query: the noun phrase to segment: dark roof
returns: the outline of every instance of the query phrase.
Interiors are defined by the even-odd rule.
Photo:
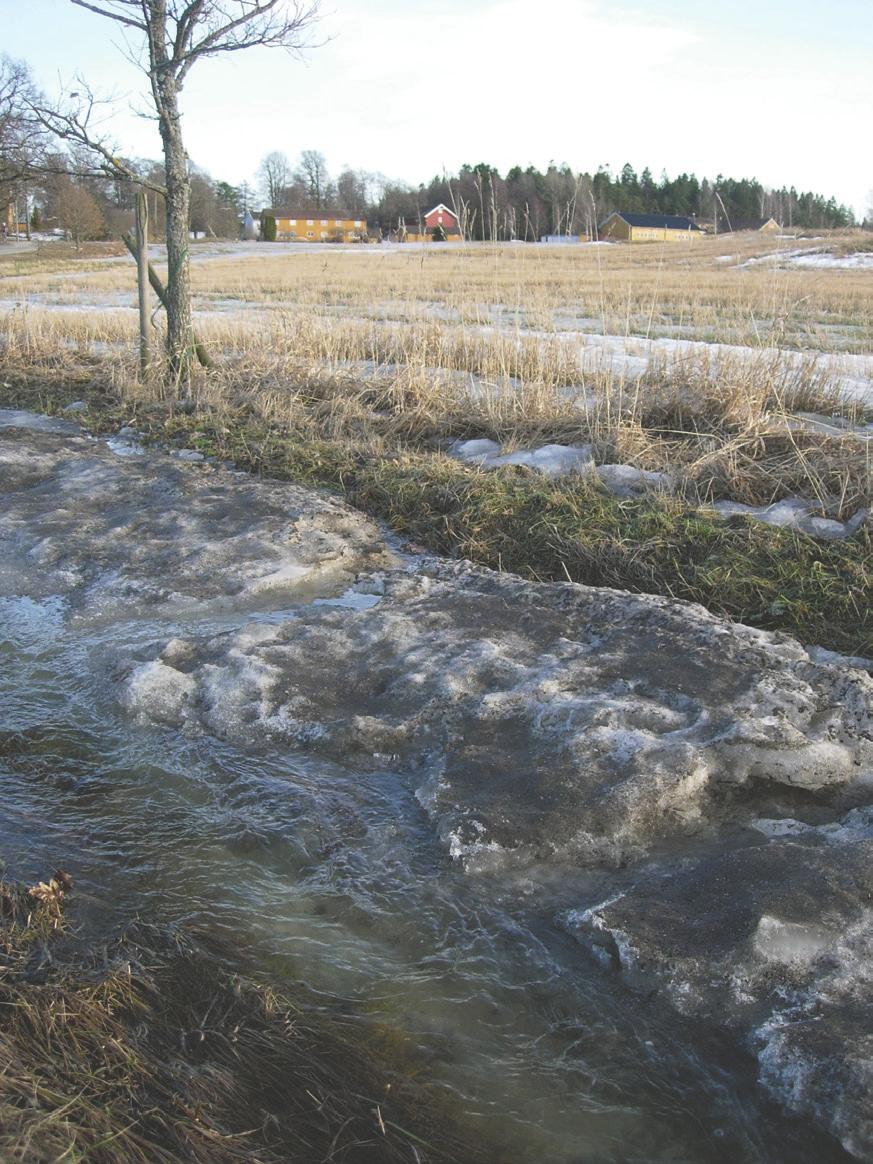
[[[342,220],[363,221],[366,216],[362,214],[352,214],[339,210],[330,210],[304,211],[293,209],[285,209],[265,208],[260,213],[261,217],[266,216],[277,218],[287,218],[299,220],[307,220],[312,219],[314,223],[319,223],[322,219],[333,220]]]
[[[698,224],[691,217],[661,214],[645,214],[621,212],[613,212],[630,226],[647,228],[662,228],[678,230],[700,230]],[[609,215],[606,221],[614,215]]]

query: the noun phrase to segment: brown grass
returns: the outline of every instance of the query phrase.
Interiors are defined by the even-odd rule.
[[[413,462],[422,482],[446,479],[444,452],[455,438],[492,437],[508,450],[547,443],[592,444],[597,463],[627,463],[669,475],[672,497],[647,499],[657,527],[670,530],[662,544],[637,544],[647,524],[594,506],[607,525],[599,532],[611,545],[617,538],[619,568],[580,569],[579,578],[685,595],[729,614],[845,646],[868,641],[855,616],[870,583],[857,536],[844,554],[794,536],[757,526],[744,565],[738,537],[699,506],[722,497],[761,506],[795,494],[812,501],[822,516],[845,519],[873,502],[873,442],[853,436],[850,426],[871,416],[840,392],[840,353],[862,341],[870,348],[873,272],[782,268],[784,249],[858,248],[855,235],[800,242],[741,236],[674,247],[435,247],[424,250],[236,251],[193,262],[193,282],[199,295],[253,304],[256,310],[199,314],[197,331],[217,357],[218,368],[195,382],[194,415],[174,430],[176,403],[157,372],[149,384],[138,383],[133,312],[114,308],[85,312],[50,311],[27,300],[1,318],[0,365],[4,397],[49,408],[83,395],[95,405],[88,422],[102,427],[124,419],[264,471],[290,472],[348,491],[350,464],[380,487],[355,490],[353,499],[398,522],[405,500],[381,494],[394,487],[412,495],[398,466]],[[644,337],[662,330],[684,337],[710,330],[718,341],[754,334],[751,348],[700,348],[651,354],[645,373],[624,364],[579,363],[579,341],[564,333],[568,318],[589,314],[588,330],[612,333],[632,356],[646,351]],[[535,576],[552,576],[551,549],[533,544],[514,523],[519,545],[492,551],[501,539],[472,493],[490,494],[484,474],[464,470],[458,523],[487,531],[470,542],[462,531],[451,546]],[[63,264],[17,282],[44,297],[51,279],[57,296],[111,304],[119,288],[132,286],[132,264]],[[709,584],[686,532],[695,529],[730,558],[730,586]],[[559,486],[570,532],[592,484],[577,478]],[[404,511],[402,521],[422,543],[443,548],[441,537]],[[815,431],[799,414],[809,412],[840,418],[830,431]],[[586,555],[596,558],[597,522],[585,531]],[[657,560],[640,573],[633,561],[652,550]],[[763,254],[777,257],[775,264],[741,265]],[[830,626],[828,607],[840,607],[839,626]],[[818,580],[799,577],[803,570],[825,570]],[[278,460],[265,450],[286,447]]]
[[[362,247],[353,252],[326,247],[314,254],[289,245],[279,250],[211,254],[208,247],[193,247],[192,285],[199,309],[252,307],[259,314],[286,314],[296,327],[302,317],[390,320],[402,324],[433,320],[464,327],[488,325],[559,333],[574,328],[607,334],[649,337],[667,336],[757,346],[783,346],[798,350],[869,352],[873,342],[873,273],[862,271],[816,271],[795,269],[779,260],[786,251],[828,248],[844,253],[864,248],[867,238],[858,232],[825,239],[794,240],[742,235],[699,240],[692,245],[544,248],[535,246],[433,247],[424,251]],[[129,260],[78,260],[55,252],[52,245],[36,256],[0,258],[0,297],[41,296],[53,303],[110,302],[119,294],[132,302],[133,279]],[[747,260],[764,256],[775,260],[744,267]]]
[[[0,884],[0,1157],[7,1164],[48,1164],[67,1160],[100,1164],[259,1164],[339,1162],[374,1164],[496,1161],[460,1130],[446,1092],[427,1083],[426,1070],[399,1033],[363,1024],[342,1002],[311,998],[300,988],[294,1001],[265,985],[242,979],[225,970],[219,956],[182,934],[139,925],[90,946],[61,929],[65,894],[40,896],[7,882]]]
[[[199,334],[222,359],[220,369],[197,383],[198,403],[213,412],[246,408],[265,421],[317,439],[347,441],[377,456],[412,450],[439,451],[455,438],[489,437],[511,449],[545,443],[592,444],[598,463],[623,462],[671,474],[677,494],[695,504],[720,497],[764,505],[795,493],[818,501],[823,515],[845,518],[872,500],[871,441],[807,431],[795,415],[801,411],[843,415],[847,423],[863,417],[812,358],[787,360],[769,351],[746,357],[692,353],[674,362],[652,360],[645,375],[633,381],[610,369],[580,374],[574,349],[562,341],[465,332],[428,322],[391,330],[375,323],[306,319],[297,327],[211,318],[200,323]],[[132,317],[119,313],[76,315],[22,311],[7,318],[0,363],[3,376],[59,381],[91,374],[131,409],[165,397],[157,375],[151,387],[137,384]]]

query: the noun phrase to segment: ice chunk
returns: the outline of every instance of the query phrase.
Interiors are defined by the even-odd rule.
[[[728,500],[715,501],[712,508],[723,516],[744,515],[776,527],[796,529],[811,536],[827,540],[836,540],[844,538],[856,532],[867,518],[867,510],[861,507],[848,521],[842,522],[813,514],[819,503],[801,498],[794,497],[784,499],[768,506],[756,506]]]
[[[489,467],[496,467],[506,465],[522,465],[536,470],[550,476],[558,476],[583,470],[593,462],[591,445],[571,446],[548,444],[537,449],[527,450],[519,450],[513,453],[489,459]]]
[[[158,660],[140,665],[134,670],[130,677],[123,701],[128,708],[140,717],[173,726],[180,726],[187,717],[187,706],[196,688],[195,679]]]
[[[669,475],[662,472],[645,470],[626,464],[605,464],[597,467],[597,475],[601,482],[609,491],[621,496],[632,496],[650,488],[670,489],[671,481]]]
[[[571,446],[558,444],[548,444],[534,449],[522,449],[506,454],[501,454],[501,446],[494,441],[481,439],[457,443],[449,449],[449,454],[469,464],[477,464],[485,468],[493,468],[512,465],[525,466],[553,477],[583,470],[592,464],[592,450],[590,445]]]
[[[772,916],[764,915],[760,918],[753,940],[756,953],[766,961],[783,963],[796,962],[807,964],[815,960],[833,941],[833,936],[821,926],[784,921]]]
[[[486,459],[500,453],[501,446],[495,441],[487,439],[473,439],[455,443],[449,450],[450,455],[467,462],[474,463],[481,463]]]

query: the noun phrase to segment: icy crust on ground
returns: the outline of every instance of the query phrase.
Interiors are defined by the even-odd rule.
[[[169,643],[159,659],[140,663],[129,679],[127,702],[137,713],[257,744],[271,738],[359,764],[400,766],[415,771],[421,797],[456,856],[494,846],[518,859],[553,857],[621,863],[664,838],[710,832],[724,822],[746,822],[760,817],[762,804],[777,815],[801,793],[839,808],[862,801],[873,770],[873,678],[858,670],[816,662],[789,638],[723,622],[698,607],[662,599],[571,585],[539,585],[461,565],[426,560],[415,572],[393,572],[362,585],[382,592],[380,602],[364,610],[313,605],[296,611],[294,620],[267,626],[255,624],[204,643]],[[160,698],[155,691],[155,666],[165,681]],[[176,713],[167,709],[178,692]]]
[[[39,580],[46,593],[75,591],[86,609],[104,611],[123,604],[187,606],[204,602],[246,608],[285,594],[312,595],[342,590],[359,569],[379,567],[393,561],[375,524],[340,502],[291,485],[278,485],[208,467],[190,466],[161,454],[117,457],[104,443],[70,434],[68,421],[63,430],[29,423],[29,414],[17,414],[17,425],[0,426],[0,554],[26,560],[30,577]]]
[[[595,464],[591,445],[570,446],[551,444],[531,449],[520,449],[506,455],[498,443],[487,438],[454,442],[447,451],[449,455],[465,464],[485,469],[493,469],[508,466],[523,466],[551,477],[583,474],[595,479],[612,494],[628,498],[654,491],[671,494],[676,487],[669,473],[642,469],[628,464]],[[845,522],[821,516],[822,501],[790,497],[773,504],[756,506],[728,500],[715,501],[711,508],[722,517],[743,515],[773,526],[796,529],[810,536],[824,540],[844,539],[857,532],[868,517],[868,509],[861,507]],[[827,428],[831,433],[865,440],[873,435],[867,428],[847,429],[824,424],[817,418],[808,425],[818,424],[819,430]],[[803,427],[808,423],[799,419],[796,427]]]
[[[603,961],[612,965],[641,990],[661,989],[680,1011],[730,1026],[758,1058],[760,1080],[787,1108],[813,1115],[857,1158],[873,1159],[873,1033],[870,1022],[870,1001],[873,988],[873,915],[869,906],[873,883],[873,821],[868,810],[864,828],[857,817],[837,843],[838,823],[826,830],[806,829],[801,837],[788,835],[765,843],[645,871],[626,892],[607,902],[567,914],[564,924]]]
[[[761,1083],[785,1106],[812,1116],[861,1158],[873,1158],[870,1010],[873,860],[873,678],[836,657],[817,662],[791,639],[722,622],[699,608],[656,598],[568,585],[541,585],[430,559],[411,571],[361,579],[353,593],[379,600],[367,605],[300,607],[291,621],[251,624],[205,642],[174,640],[156,657],[129,668],[126,700],[131,713],[191,732],[206,731],[241,742],[306,749],[345,763],[407,770],[450,855],[472,872],[498,873],[510,862],[549,861],[613,865],[619,891],[609,903],[585,903],[560,921],[600,959],[646,993],[659,987],[679,1010],[730,1028],[758,1059]]]
[[[551,477],[580,473],[596,476],[605,488],[620,496],[634,496],[648,489],[672,490],[672,481],[667,473],[645,470],[626,464],[611,464],[595,465],[591,445],[568,446],[557,444],[549,444],[533,449],[521,449],[505,454],[497,442],[485,438],[455,442],[448,450],[449,455],[465,463],[487,469],[516,465],[530,468]]]

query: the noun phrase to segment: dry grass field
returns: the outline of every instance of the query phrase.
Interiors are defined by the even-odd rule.
[[[869,236],[859,233],[804,239],[725,236],[676,245],[343,247],[212,243],[191,245],[197,330],[219,367],[198,381],[194,414],[180,414],[156,377],[146,385],[137,376],[133,263],[114,248],[91,247],[78,257],[59,243],[0,259],[0,365],[6,400],[56,406],[80,397],[90,401],[93,424],[131,420],[141,429],[256,468],[338,487],[421,543],[541,577],[570,577],[692,597],[735,616],[860,650],[869,640],[869,521],[873,404],[873,257]],[[590,448],[591,472],[549,479],[518,466],[493,473],[444,455],[470,438],[494,441],[503,454],[554,444]],[[787,499],[823,521],[818,539],[792,528],[783,506],[770,525],[711,509],[720,502],[767,508]],[[598,467],[616,465],[658,475],[614,495]],[[560,509],[545,545],[536,540],[530,506]],[[710,569],[727,542],[738,555],[702,582],[701,561]],[[505,537],[507,505],[519,521],[511,546]],[[854,620],[860,631],[831,633],[839,620]],[[654,527],[637,528],[642,514],[657,515]]]

